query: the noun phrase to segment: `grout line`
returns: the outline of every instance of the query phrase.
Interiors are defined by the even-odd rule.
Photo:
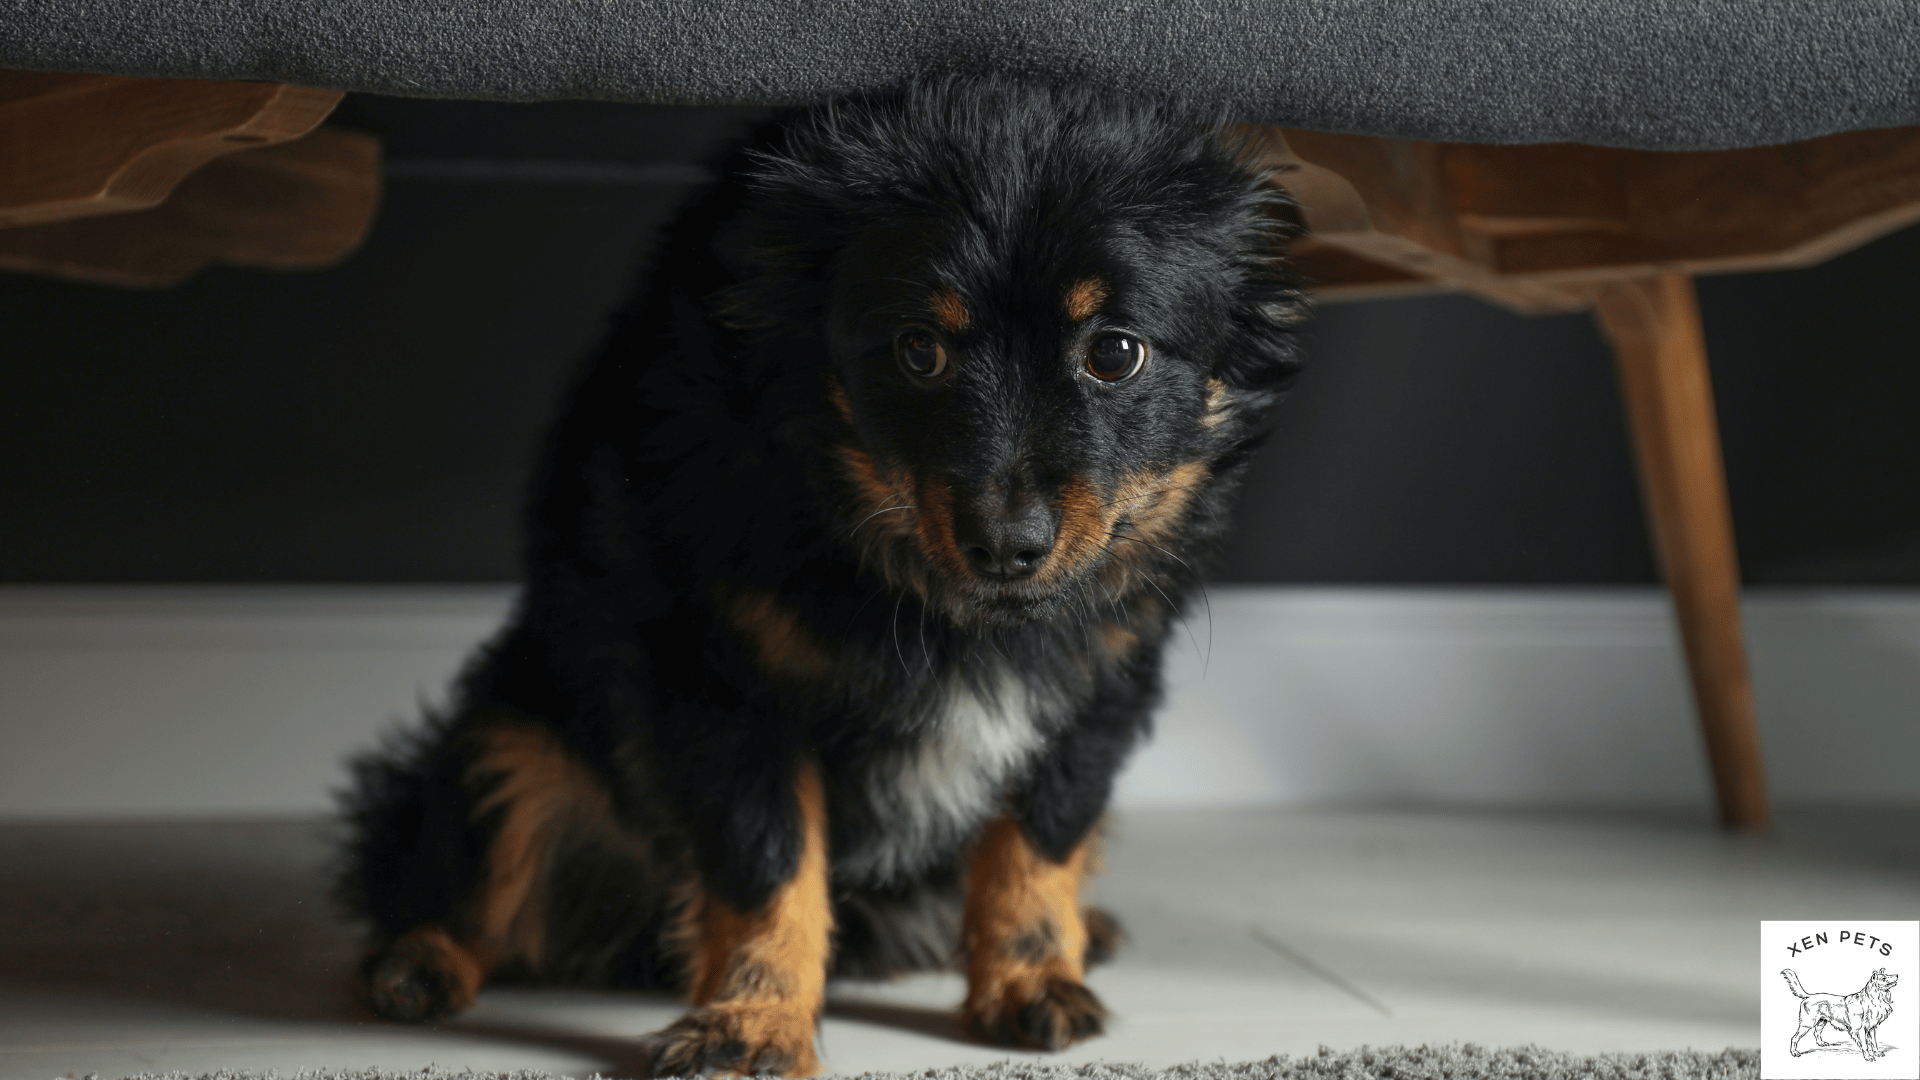
[[[1353,998],[1386,1016],[1390,1017],[1394,1014],[1388,1007],[1340,976],[1287,945],[1257,926],[1253,926],[1248,929],[1254,939],[1303,968],[1330,983]]]

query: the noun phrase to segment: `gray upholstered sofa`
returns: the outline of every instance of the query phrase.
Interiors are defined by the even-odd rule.
[[[1320,130],[1472,142],[1576,142],[1650,149],[1704,149],[1786,142],[1838,131],[1920,123],[1920,3],[1907,0],[955,0],[712,0],[0,0],[0,67],[218,79],[259,79],[398,95],[523,101],[573,98],[688,104],[801,102],[931,67],[987,65],[1061,73],[1112,85],[1175,91],[1227,105],[1247,120]]]

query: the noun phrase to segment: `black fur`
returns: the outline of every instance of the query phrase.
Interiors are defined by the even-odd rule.
[[[555,828],[542,878],[548,945],[530,973],[549,980],[670,983],[678,976],[667,928],[689,879],[743,911],[759,905],[793,872],[799,852],[794,777],[804,761],[817,762],[827,790],[839,972],[870,975],[947,963],[956,946],[963,852],[989,812],[1012,812],[1042,854],[1063,860],[1102,815],[1115,773],[1151,724],[1165,634],[1209,562],[1260,417],[1293,371],[1301,298],[1277,265],[1288,207],[1217,121],[1168,103],[1116,101],[1074,89],[976,79],[933,81],[794,114],[753,134],[678,222],[552,431],[528,515],[524,589],[508,627],[468,667],[446,718],[360,766],[346,807],[356,832],[341,893],[384,943],[423,923],[459,924],[479,882],[497,816],[476,812],[496,778],[474,772],[480,739],[500,722],[540,724],[605,786],[610,826]],[[996,520],[1025,506],[1065,544],[1073,491],[1086,514],[1119,515],[1060,573],[1004,580],[966,571],[927,496],[931,480],[949,494],[952,521]],[[997,709],[1007,745],[1028,741],[982,799],[924,820],[887,778],[914,763],[992,771],[984,748]],[[758,602],[792,615],[819,662],[781,670],[738,622]],[[1081,357],[1099,331],[1125,331],[1151,349],[1137,376],[1109,385],[1089,375]],[[908,325],[939,340],[950,366],[943,379],[919,379],[896,361],[896,336]],[[857,478],[851,451],[911,479],[881,506]],[[1068,288],[1099,282],[1097,313],[1076,322],[1062,310]],[[930,299],[949,290],[964,302],[966,327],[944,330]],[[940,737],[956,750],[936,760],[914,757]],[[1185,464],[1187,481],[1146,489]]]

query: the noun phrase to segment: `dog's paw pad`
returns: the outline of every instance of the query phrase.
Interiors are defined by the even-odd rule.
[[[1037,992],[1023,1001],[1009,997],[995,1014],[970,1016],[969,1025],[981,1038],[1001,1044],[1058,1050],[1102,1033],[1109,1013],[1096,996],[1081,983],[1065,978],[1047,978]]]
[[[792,1077],[809,1075],[818,1068],[812,1046],[812,1025],[769,1012],[708,1007],[692,1010],[669,1026],[643,1038],[640,1047],[648,1073],[653,1077],[766,1075]]]
[[[442,1019],[470,1006],[482,977],[477,962],[443,931],[433,928],[418,930],[403,936],[368,959],[364,968],[369,1005],[379,1016],[397,1021],[419,1024]]]

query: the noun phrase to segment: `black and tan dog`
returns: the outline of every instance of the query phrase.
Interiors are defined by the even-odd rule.
[[[933,81],[798,113],[755,134],[680,221],[551,435],[529,515],[524,589],[509,625],[468,667],[449,711],[404,744],[361,763],[347,809],[356,830],[342,891],[376,934],[366,971],[373,1007],[394,1019],[429,1020],[463,1008],[489,975],[681,987],[693,1009],[646,1044],[655,1073],[810,1073],[825,980],[965,964],[969,1029],[991,1041],[1056,1048],[1101,1031],[1105,1011],[1081,978],[1112,927],[1077,897],[1115,772],[1151,723],[1163,642],[1219,536],[1260,415],[1293,372],[1301,296],[1275,264],[1290,208],[1219,123],[1167,103],[1122,101],[1041,85],[975,79]]]
[[[1792,969],[1781,971],[1794,995],[1800,999],[1796,1030],[1789,1042],[1789,1053],[1796,1058],[1807,1052],[1800,1048],[1801,1040],[1811,1032],[1816,1044],[1823,1046],[1819,1032],[1823,1026],[1846,1033],[1857,1051],[1870,1063],[1884,1053],[1877,1039],[1878,1028],[1894,1012],[1890,991],[1899,979],[1882,968],[1875,971],[1862,989],[1852,994],[1808,993]]]

